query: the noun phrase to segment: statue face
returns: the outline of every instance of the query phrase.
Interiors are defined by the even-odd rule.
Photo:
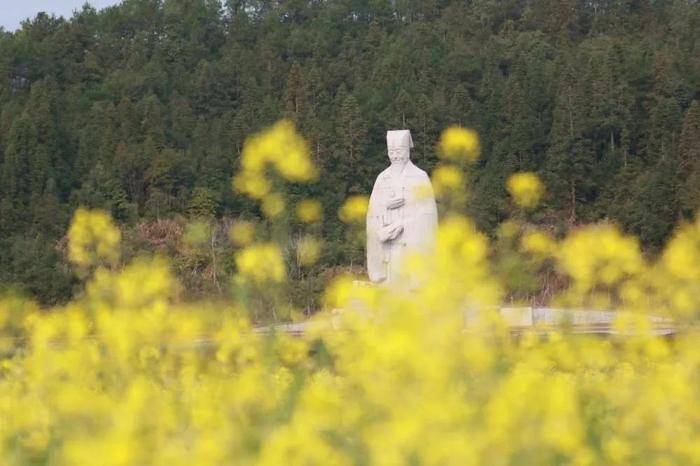
[[[410,153],[410,149],[406,147],[396,147],[388,149],[388,155],[392,165],[405,164],[409,159]]]

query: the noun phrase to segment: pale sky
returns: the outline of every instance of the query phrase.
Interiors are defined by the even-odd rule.
[[[0,0],[0,25],[7,31],[14,31],[20,27],[20,22],[29,17],[34,18],[38,12],[44,11],[49,14],[53,13],[57,16],[62,16],[68,19],[72,16],[74,10],[79,10],[86,1],[84,0]],[[120,3],[120,0],[89,0],[88,3],[99,10],[108,6]]]

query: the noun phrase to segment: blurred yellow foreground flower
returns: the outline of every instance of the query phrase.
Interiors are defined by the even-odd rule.
[[[438,151],[441,156],[447,159],[455,161],[465,161],[469,163],[473,163],[477,161],[480,155],[480,144],[478,134],[473,130],[456,126],[452,126],[444,131],[441,136],[438,145]]]
[[[270,128],[253,136],[246,141],[241,158],[241,165],[242,169],[234,178],[233,183],[234,189],[255,199],[261,200],[273,189],[268,177],[268,168],[272,168],[283,178],[291,182],[312,182],[318,177],[318,171],[311,158],[307,143],[296,131],[292,122],[288,120],[281,120]]]
[[[120,232],[106,212],[99,210],[91,210],[80,208],[75,211],[74,219],[68,232],[69,241],[68,255],[71,262],[80,267],[91,267],[104,262],[114,265],[119,261],[120,254],[119,245],[121,238]]]
[[[518,206],[529,209],[537,206],[544,194],[544,186],[536,175],[530,172],[523,172],[512,175],[508,180],[506,186],[508,191],[511,195]]]
[[[310,199],[304,199],[298,203],[296,211],[298,218],[303,222],[308,223],[312,223],[320,221],[323,215],[322,207],[320,202],[316,200]]]
[[[262,243],[249,246],[238,253],[235,259],[239,274],[243,277],[250,280],[255,283],[263,283],[267,282],[276,283],[281,283],[285,281],[286,277],[286,269],[280,249],[275,243]]]
[[[348,198],[346,201],[341,207],[339,211],[339,216],[342,221],[346,223],[365,223],[369,200],[367,196],[360,195],[356,195]]]
[[[432,185],[436,195],[439,197],[445,197],[450,193],[462,189],[464,182],[464,176],[462,171],[458,168],[452,165],[441,165],[434,170],[432,174]]]
[[[255,226],[252,222],[246,221],[238,221],[230,228],[229,233],[229,237],[233,243],[239,246],[247,245],[254,241],[255,233]]]

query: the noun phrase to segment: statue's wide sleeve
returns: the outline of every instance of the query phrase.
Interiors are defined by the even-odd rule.
[[[378,231],[380,227],[381,210],[382,210],[380,195],[378,187],[379,180],[376,180],[370,197],[366,220],[366,237],[367,268],[369,277],[371,281],[377,283],[386,279],[386,269],[383,258],[382,244],[378,236]]]
[[[423,173],[423,189],[425,192],[425,196],[422,205],[422,213],[424,217],[424,225],[425,245],[431,253],[435,245],[438,220],[437,207],[434,193],[430,179],[426,173]]]
[[[429,254],[433,253],[437,224],[437,209],[435,199],[430,180],[426,173],[416,168],[411,175],[409,202],[406,206],[406,214],[404,218],[405,233],[405,242],[407,247],[414,252]]]

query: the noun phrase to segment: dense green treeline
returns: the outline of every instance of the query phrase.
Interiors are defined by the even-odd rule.
[[[230,181],[246,136],[284,116],[295,120],[323,171],[320,182],[291,196],[319,196],[326,210],[324,267],[358,261],[358,249],[349,247],[335,213],[347,194],[368,193],[376,175],[386,164],[384,131],[407,126],[414,133],[416,163],[429,171],[437,161],[433,148],[441,130],[454,123],[477,128],[482,137],[482,158],[472,175],[472,215],[487,232],[512,213],[503,182],[513,171],[534,170],[546,181],[549,197],[532,219],[560,230],[579,223],[611,219],[637,235],[651,250],[662,243],[679,220],[692,217],[700,205],[700,4],[695,0],[393,0],[290,0],[286,1],[129,0],[100,12],[86,6],[68,21],[40,15],[14,33],[0,33],[0,283],[19,283],[46,302],[60,301],[70,295],[73,279],[62,258],[62,238],[72,211],[79,205],[104,208],[128,228],[168,218],[258,216],[254,206],[232,191]]]

